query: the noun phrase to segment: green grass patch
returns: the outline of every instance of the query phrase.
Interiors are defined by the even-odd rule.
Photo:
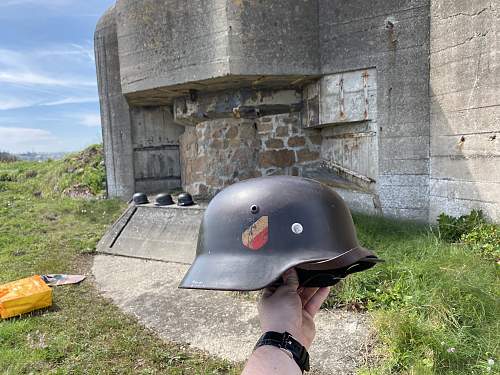
[[[51,308],[7,320],[0,321],[0,374],[23,374],[237,374],[240,368],[220,360],[216,360],[185,347],[165,343],[130,317],[125,315],[95,291],[91,278],[79,285],[54,288],[54,303]],[[104,173],[102,168],[100,151],[91,148],[60,161],[0,163],[0,284],[36,274],[53,273],[88,273],[97,241],[126,206],[121,202],[94,198],[76,199],[67,196],[65,192],[75,186],[83,187],[98,196],[104,192]]]
[[[499,328],[499,296],[500,288],[498,267],[494,259],[487,258],[467,244],[449,244],[439,239],[429,227],[412,223],[404,223],[357,215],[355,221],[361,242],[367,247],[373,249],[385,262],[366,272],[350,276],[327,301],[330,306],[353,306],[367,310],[373,315],[380,345],[378,349],[382,359],[378,366],[364,371],[370,374],[480,374],[498,371],[498,364],[488,366],[488,358],[498,362]]]
[[[499,270],[496,262],[499,254],[498,226],[487,223],[478,212],[461,218],[440,217],[440,230],[421,225],[356,215],[355,220],[361,242],[387,261],[366,272],[350,276],[328,300],[328,307],[353,307],[367,311],[373,316],[378,338],[376,350],[381,359],[373,367],[360,370],[365,374],[498,374],[499,315]],[[82,285],[54,288],[54,306],[49,309],[0,322],[0,374],[48,373],[54,374],[237,374],[241,368],[203,355],[187,348],[165,343],[97,294],[91,280],[87,280]],[[96,242],[124,208],[124,203],[112,200],[98,199],[105,191],[101,146],[93,146],[79,154],[70,155],[62,161],[0,163],[0,283],[42,273],[88,273]],[[73,199],[81,195],[87,199]]]

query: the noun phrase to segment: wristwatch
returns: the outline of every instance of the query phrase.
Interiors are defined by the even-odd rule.
[[[281,333],[270,331],[263,334],[258,341],[254,348],[255,351],[259,346],[269,345],[274,346],[287,351],[290,352],[302,372],[310,370],[309,361],[309,355],[305,347],[301,345],[298,341],[293,338],[291,334],[287,332]]]

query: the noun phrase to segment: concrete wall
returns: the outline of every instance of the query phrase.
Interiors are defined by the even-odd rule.
[[[298,75],[319,74],[319,59],[317,31],[317,0],[268,0],[260,1],[226,0],[124,0],[118,0],[116,4],[122,88],[125,93],[130,94],[162,87],[180,85],[184,88],[202,90],[229,82],[229,86],[249,85],[262,75]],[[241,79],[235,80],[233,76],[253,76],[248,83]]]
[[[318,7],[317,0],[264,0],[258,1],[236,0],[228,0],[226,5],[229,31],[229,51],[230,73],[234,75],[262,75],[273,76],[296,75],[317,75],[320,68],[319,62],[318,15]]]
[[[109,195],[127,198],[137,189],[153,192],[178,187],[180,178],[184,188],[195,194],[211,196],[228,184],[254,176],[277,174],[303,175],[321,180],[340,192],[354,210],[431,222],[442,212],[458,215],[480,207],[494,220],[500,220],[499,122],[500,117],[498,44],[499,0],[261,0],[117,0],[117,6],[105,14],[96,29],[96,51]]]
[[[429,102],[428,98],[429,0],[353,0],[347,1],[319,0],[319,31],[322,73],[328,74],[359,69],[375,68],[377,72],[377,109],[379,165],[373,206],[364,208],[368,211],[376,209],[376,202],[380,202],[382,213],[388,216],[424,220],[428,219],[429,128]],[[359,199],[367,199],[360,192]],[[356,200],[356,194],[349,193]]]
[[[108,196],[129,199],[135,191],[135,186],[133,166],[133,157],[132,140],[129,107],[123,95],[120,80],[121,75],[120,68],[120,62],[118,54],[118,45],[114,6],[102,16],[96,28],[95,37],[95,50],[101,113],[101,118],[107,179]]]
[[[116,4],[120,60],[122,65],[122,87],[126,93],[187,82],[202,80],[229,74],[228,51],[228,28],[226,15],[226,0],[190,0],[188,5],[184,0],[118,0]]]
[[[174,123],[171,109],[167,107],[130,107],[123,93],[121,83],[121,61],[119,57],[116,21],[116,10],[113,6],[103,16],[97,26],[95,36],[95,48],[101,112],[101,118],[106,167],[108,196],[122,198],[128,200],[137,190],[149,193],[174,190],[181,187],[180,172],[179,137],[184,131],[184,127]]]
[[[430,98],[431,102],[431,131],[430,216],[433,220],[441,211],[456,215],[464,214],[473,209],[481,209],[492,219],[500,222],[500,50],[499,46],[500,0],[479,0],[473,1],[459,0],[451,1],[433,1],[431,8]]]

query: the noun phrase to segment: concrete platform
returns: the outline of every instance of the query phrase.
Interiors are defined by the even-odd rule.
[[[141,206],[130,205],[123,214],[103,237],[97,246],[97,251],[101,253],[148,259],[160,260],[187,264],[191,264],[195,254],[199,228],[206,205],[202,204],[187,207],[171,206],[158,207],[153,204],[139,205]]]
[[[246,361],[259,335],[259,326],[255,302],[236,297],[229,293],[222,292],[176,289],[179,283],[189,266],[184,264],[107,255],[99,255],[95,257],[92,270],[98,286],[104,295],[110,298],[125,312],[133,315],[143,324],[154,331],[162,338],[168,341],[188,344],[209,354],[237,362]],[[310,351],[312,369],[311,374],[352,374],[356,368],[365,363],[369,352],[370,340],[368,319],[366,315],[337,310],[333,311],[321,311],[317,317],[317,338]]]

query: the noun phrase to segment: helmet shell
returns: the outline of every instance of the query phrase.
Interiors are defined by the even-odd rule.
[[[376,259],[373,254],[359,245],[350,211],[341,197],[330,188],[314,180],[288,176],[273,176],[246,180],[227,187],[212,199],[205,212],[200,229],[195,260],[180,285],[181,288],[227,290],[259,290],[279,280],[284,271],[292,267],[302,267],[309,278],[312,273],[338,269],[344,272],[351,266],[364,259]],[[325,282],[331,286],[335,282]]]
[[[146,194],[141,192],[140,192],[133,194],[133,200],[134,204],[138,205],[150,203]]]
[[[189,206],[194,205],[194,202],[192,197],[190,193],[185,192],[180,194],[179,193],[178,199],[177,197],[179,207],[180,206]]]
[[[156,206],[160,206],[173,205],[174,203],[174,202],[171,195],[167,193],[161,193],[156,196],[155,203]]]

